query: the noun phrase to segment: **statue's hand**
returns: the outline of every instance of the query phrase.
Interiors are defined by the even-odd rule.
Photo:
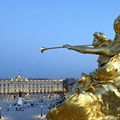
[[[63,48],[67,48],[67,49],[71,50],[72,46],[67,44],[63,45]]]

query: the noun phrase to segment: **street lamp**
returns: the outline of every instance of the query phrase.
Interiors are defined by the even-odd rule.
[[[0,106],[0,120],[2,119],[1,114],[1,110],[2,108]]]
[[[41,108],[41,118],[43,116],[42,111],[43,106],[39,107]]]

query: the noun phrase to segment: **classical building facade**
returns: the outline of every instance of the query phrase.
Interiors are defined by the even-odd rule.
[[[1,99],[5,98],[10,99],[15,99],[19,96],[23,96],[22,97],[27,99],[32,98],[41,98],[46,97],[44,98],[49,98],[49,99],[55,95],[58,95],[64,92],[63,85],[63,79],[56,80],[54,79],[43,79],[27,78],[23,77],[20,75],[19,75],[15,77],[10,79],[0,79],[0,97]]]

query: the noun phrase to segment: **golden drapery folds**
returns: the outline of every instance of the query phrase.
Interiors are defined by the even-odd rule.
[[[113,85],[112,83],[106,84],[100,84],[100,85],[96,87],[94,92],[83,92],[79,94],[73,94],[66,100],[60,105],[54,108],[48,113],[47,118],[49,120],[119,120],[120,118],[120,92],[118,91],[118,87],[120,90],[120,80],[119,80]]]

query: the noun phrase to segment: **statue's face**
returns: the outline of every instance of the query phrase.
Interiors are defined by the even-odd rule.
[[[114,25],[114,29],[116,33],[120,34],[120,23],[118,23]]]
[[[120,34],[120,15],[115,19],[114,24],[114,29],[116,33]]]
[[[100,39],[101,39],[99,35],[100,34],[94,34],[94,38],[92,44],[95,48],[96,47],[100,44]]]
[[[94,39],[92,43],[93,46],[95,47],[99,46],[98,45],[99,40],[95,38]]]

